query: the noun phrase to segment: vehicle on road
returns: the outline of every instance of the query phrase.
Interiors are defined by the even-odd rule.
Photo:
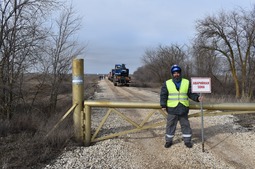
[[[108,79],[113,82],[114,86],[129,86],[129,85],[131,81],[131,77],[129,75],[129,70],[130,69],[126,68],[125,64],[115,64],[115,65],[114,69],[112,69],[108,76]]]

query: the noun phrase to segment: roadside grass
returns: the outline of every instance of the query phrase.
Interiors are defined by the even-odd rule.
[[[42,103],[40,103],[40,108],[33,109],[32,113],[23,112],[21,107],[18,112],[15,112],[11,120],[0,120],[0,167],[5,169],[10,168],[42,168],[56,158],[66,148],[70,148],[81,144],[74,141],[72,113],[47,137],[46,136],[49,132],[72,105],[72,96],[71,98],[72,87],[71,82],[67,82],[62,88],[61,97],[62,97],[59,101],[57,110],[58,110],[56,114],[47,113],[47,107]],[[85,94],[84,98],[87,99],[93,97],[94,93],[97,89],[98,76],[86,76],[85,74]],[[65,95],[69,95],[66,98]]]

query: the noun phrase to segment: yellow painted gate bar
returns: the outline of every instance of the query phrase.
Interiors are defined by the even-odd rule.
[[[154,128],[163,125],[165,125],[165,121],[159,122],[149,125],[145,125],[148,120],[155,112],[159,112],[165,117],[167,116],[166,112],[162,111],[159,103],[129,102],[121,102],[99,101],[84,101],[84,110],[85,116],[84,123],[84,145],[89,146],[93,142],[99,141],[134,132],[140,131],[145,129]],[[204,116],[217,116],[231,114],[240,114],[255,113],[255,103],[223,103],[221,104],[203,104],[203,109],[207,111],[205,111]],[[98,138],[96,138],[99,131],[105,122],[111,112],[118,114],[121,118],[125,120],[133,126],[134,126],[134,129],[112,134]],[[139,124],[135,122],[116,109],[117,108],[122,108],[145,109],[152,109],[148,116]],[[98,127],[92,136],[91,129],[91,107],[101,107],[108,108],[108,110],[100,123]],[[189,117],[201,117],[200,108],[200,103],[190,103],[190,109],[198,109],[198,113],[190,114]],[[221,110],[221,112],[215,112],[215,110]]]

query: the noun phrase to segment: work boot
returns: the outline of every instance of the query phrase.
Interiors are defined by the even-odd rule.
[[[186,142],[185,145],[186,147],[191,148],[193,147],[192,143],[190,142]]]
[[[167,148],[171,147],[172,143],[173,142],[166,142],[165,144],[165,148]]]

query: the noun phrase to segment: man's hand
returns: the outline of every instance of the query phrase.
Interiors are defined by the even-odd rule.
[[[203,96],[199,96],[198,99],[199,102],[201,102],[205,99],[204,98]]]

